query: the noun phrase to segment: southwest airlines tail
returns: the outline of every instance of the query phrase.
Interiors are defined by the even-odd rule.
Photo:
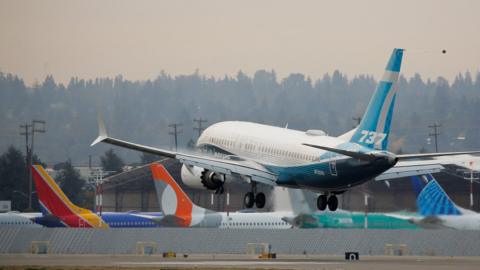
[[[396,84],[398,79],[403,55],[403,49],[394,49],[386,66],[384,74],[377,87],[372,97],[359,125],[356,130],[351,139],[352,142],[371,148],[379,150],[386,150],[388,145],[388,140],[397,90]]]
[[[206,210],[194,204],[185,193],[165,168],[162,164],[154,163],[150,166],[151,169],[157,194],[161,209],[165,217],[162,225],[169,226],[175,226],[188,227],[197,223],[197,219],[202,219]]]
[[[458,206],[452,201],[439,184],[436,180],[432,178],[422,191],[420,193],[417,199],[417,203],[419,214],[426,216],[449,215],[461,215],[462,213]]]
[[[70,227],[79,227],[80,224],[84,227],[97,227],[101,228],[108,227],[102,220],[101,218],[89,210],[77,206],[72,203],[41,165],[32,165],[32,173],[41,209],[44,215],[52,215],[59,218],[64,225]]]

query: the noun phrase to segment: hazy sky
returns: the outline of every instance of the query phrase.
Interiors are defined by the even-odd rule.
[[[154,79],[162,69],[171,74],[191,74],[197,69],[203,74],[217,77],[236,74],[240,69],[250,75],[258,69],[275,69],[280,78],[294,72],[304,73],[314,79],[338,68],[350,75],[366,73],[379,77],[393,47],[402,47],[408,50],[402,71],[409,77],[417,71],[425,77],[435,78],[440,75],[451,79],[459,72],[480,71],[480,1],[399,0],[393,1],[225,1],[38,1],[0,0],[0,71],[17,74],[26,79],[27,83],[42,81],[47,74],[53,74],[58,81],[66,82],[72,76],[91,78],[121,74],[128,79]],[[440,54],[445,47],[447,54]]]

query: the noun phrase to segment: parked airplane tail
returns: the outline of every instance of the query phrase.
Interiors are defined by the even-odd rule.
[[[367,147],[379,150],[385,150],[387,149],[391,123],[397,90],[396,84],[398,80],[404,49],[394,49],[386,66],[384,74],[379,83],[373,95],[358,127],[352,137],[350,141]]]
[[[426,174],[428,175],[422,175],[420,176],[416,175],[411,177],[411,181],[414,192],[417,197],[428,183],[430,181],[434,179],[432,175],[430,174]]]
[[[85,227],[97,227],[101,228],[108,227],[99,216],[87,209],[79,207],[72,203],[55,182],[53,179],[45,170],[41,165],[32,165],[32,174],[38,197],[41,210],[45,215],[52,215],[59,218],[65,226],[74,227],[79,227],[79,225]]]
[[[187,195],[169,173],[164,166],[158,163],[154,163],[150,165],[159,202],[161,209],[165,216],[165,221],[168,221],[173,224],[163,224],[166,225],[188,227],[192,225],[193,214],[197,214],[204,213],[206,210],[194,204]]]
[[[417,205],[419,213],[424,216],[451,215],[462,215],[462,213],[458,206],[452,201],[443,189],[436,180],[432,178],[432,179],[425,187],[420,193],[417,199]]]

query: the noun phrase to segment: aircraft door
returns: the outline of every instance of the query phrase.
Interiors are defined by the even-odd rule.
[[[336,164],[336,160],[333,160],[329,162],[330,173],[332,176],[336,176],[338,175],[337,172]]]

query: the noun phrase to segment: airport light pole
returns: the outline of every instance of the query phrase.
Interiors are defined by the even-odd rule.
[[[478,177],[474,177],[473,165],[473,161],[471,161],[469,162],[470,168],[470,177],[467,179],[470,180],[470,209],[474,210],[473,209],[474,205],[473,188],[473,184],[474,180],[478,180],[479,179]]]
[[[366,193],[364,193],[364,200],[365,210],[364,225],[364,229],[368,229],[368,205],[369,195]]]

